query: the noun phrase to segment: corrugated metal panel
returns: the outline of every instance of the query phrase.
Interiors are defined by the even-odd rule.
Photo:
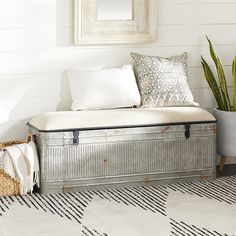
[[[79,145],[73,145],[73,132],[43,133],[36,133],[37,137],[37,141],[40,151],[41,174],[42,192],[63,191],[68,191],[68,189],[76,190],[86,186],[90,188],[109,184],[113,187],[122,182],[127,184],[131,183],[151,181],[189,178],[195,179],[204,175],[214,179],[215,173],[216,146],[215,137],[215,124],[198,124],[196,125],[191,125],[190,136],[189,140],[185,138],[185,126],[183,125],[141,128],[134,128],[109,130],[83,131],[79,131]]]

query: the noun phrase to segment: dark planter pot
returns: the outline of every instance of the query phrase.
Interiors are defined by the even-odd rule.
[[[217,152],[219,155],[226,156],[236,157],[236,112],[223,111],[216,109],[214,109],[214,114],[217,121]]]

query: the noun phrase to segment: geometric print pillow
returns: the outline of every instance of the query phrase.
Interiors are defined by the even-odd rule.
[[[185,51],[182,55],[173,56],[169,58],[154,56],[141,55],[141,54],[131,52],[131,56],[134,61],[134,69],[137,81],[141,96],[141,107],[146,108],[150,108],[164,106],[194,106],[199,105],[194,102],[192,93],[188,84],[187,77],[187,54]]]

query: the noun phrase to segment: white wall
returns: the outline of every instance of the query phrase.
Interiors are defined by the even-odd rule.
[[[189,66],[190,84],[196,100],[205,108],[212,109],[216,105],[204,79],[200,64],[200,54],[209,59],[206,40],[203,35],[207,34],[214,42],[219,55],[221,57],[227,73],[230,77],[232,59],[236,52],[236,0],[158,0],[158,39],[156,43],[142,45],[94,46],[74,47],[71,43],[72,24],[71,15],[71,0],[0,0],[0,120],[5,116],[6,122],[0,122],[0,142],[13,139],[24,138],[27,132],[26,122],[33,116],[41,112],[69,109],[71,100],[66,79],[63,73],[67,68],[78,68],[104,66],[105,67],[118,66],[131,61],[129,53],[134,51],[146,54],[168,56],[188,51],[189,55]]]

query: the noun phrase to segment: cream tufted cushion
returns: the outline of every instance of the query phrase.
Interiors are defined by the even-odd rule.
[[[34,117],[28,124],[42,131],[68,130],[75,129],[86,129],[88,128],[93,129],[105,127],[111,127],[142,126],[184,123],[211,122],[216,120],[210,113],[203,109],[198,107],[161,107],[159,108],[148,109],[138,108],[117,109],[101,110],[77,111],[53,112],[45,113]]]

